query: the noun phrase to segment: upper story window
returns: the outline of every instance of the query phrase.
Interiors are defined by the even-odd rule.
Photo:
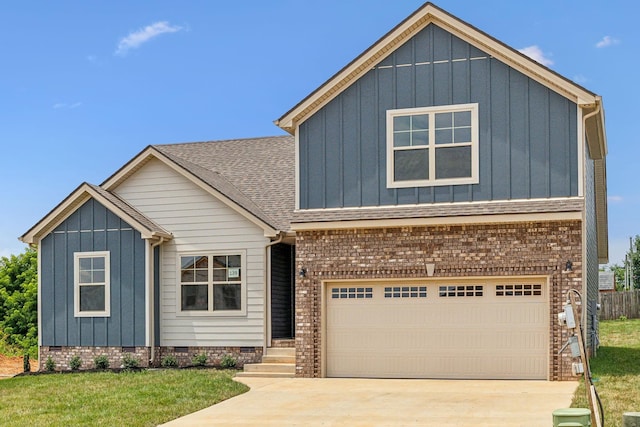
[[[179,256],[180,266],[180,309],[182,313],[225,314],[241,314],[245,306],[244,296],[245,276],[242,253],[219,253],[211,254],[201,253],[203,254],[185,255]]]
[[[478,104],[462,104],[445,106],[387,110],[387,186],[391,188],[441,185],[470,184],[478,182]]]
[[[109,252],[79,252],[74,254],[74,311],[76,317],[106,317],[110,316],[110,256]]]

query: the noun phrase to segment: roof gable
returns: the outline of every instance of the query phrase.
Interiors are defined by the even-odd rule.
[[[151,159],[157,159],[188,179],[264,230],[266,236],[274,236],[280,231],[290,231],[289,220],[294,208],[293,191],[294,151],[293,138],[286,136],[251,139],[149,146],[103,183],[102,187],[108,190],[114,190],[131,175],[141,168]]]
[[[20,240],[28,244],[35,244],[70,216],[89,199],[93,198],[133,227],[136,231],[140,232],[143,239],[171,239],[173,235],[145,216],[116,195],[92,184],[83,183],[49,213],[22,236]]]
[[[413,36],[429,25],[434,24],[519,71],[538,82],[585,108],[596,108],[600,103],[600,97],[476,28],[430,3],[427,3],[416,11],[314,91],[276,121],[277,125],[286,131],[293,134],[297,126],[341,93],[373,67],[381,62]],[[601,141],[597,141],[597,150],[591,150],[594,154],[606,152],[606,144],[604,140],[604,118],[602,114],[592,117],[595,127],[601,129]]]

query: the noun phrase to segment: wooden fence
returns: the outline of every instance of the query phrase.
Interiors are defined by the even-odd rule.
[[[600,292],[600,300],[601,308],[598,316],[600,320],[610,320],[619,319],[622,315],[629,319],[634,318],[640,318],[640,290],[633,290],[635,291],[615,292]]]

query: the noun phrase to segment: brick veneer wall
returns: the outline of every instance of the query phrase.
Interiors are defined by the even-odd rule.
[[[549,378],[553,380],[573,379],[571,372],[571,358],[566,352],[559,356],[558,351],[568,337],[566,329],[557,326],[556,313],[561,311],[567,289],[581,289],[582,269],[582,236],[581,221],[560,221],[444,226],[429,226],[311,231],[298,231],[296,237],[296,270],[306,269],[306,277],[296,277],[296,375],[300,377],[321,377],[321,345],[323,340],[321,326],[321,282],[345,279],[414,278],[426,278],[425,263],[435,263],[434,278],[475,276],[500,277],[531,275],[541,275],[550,277],[549,348]],[[567,259],[573,262],[573,271],[563,272]]]
[[[39,370],[44,372],[46,360],[50,357],[55,364],[55,371],[71,370],[69,363],[74,356],[79,356],[82,362],[80,370],[95,369],[94,357],[105,355],[109,359],[109,368],[121,368],[123,363],[122,360],[126,355],[138,359],[141,367],[148,367],[149,353],[149,348],[145,347],[82,347],[78,346],[60,347],[52,347],[42,346],[40,350]],[[129,349],[134,351],[128,351]]]
[[[162,347],[156,349],[156,364],[160,364],[163,357],[168,356],[174,356],[178,362],[178,366],[183,367],[193,365],[193,359],[195,355],[204,354],[207,356],[207,365],[219,366],[223,356],[230,355],[236,359],[238,368],[242,368],[247,363],[260,363],[262,358],[263,351],[263,347]]]
[[[107,356],[110,368],[121,368],[123,364],[122,360],[126,355],[138,359],[141,367],[149,367],[151,349],[146,347],[55,347],[41,346],[40,353],[39,369],[44,372],[46,360],[51,357],[55,364],[55,370],[60,371],[71,370],[69,363],[74,356],[79,356],[82,362],[80,370],[95,369],[94,358],[103,355]],[[155,358],[154,365],[159,366],[163,356],[175,356],[179,367],[185,367],[193,365],[193,356],[200,354],[207,354],[207,366],[219,366],[223,356],[229,354],[237,360],[237,367],[241,368],[246,363],[258,363],[262,360],[263,347],[156,347],[155,352]]]

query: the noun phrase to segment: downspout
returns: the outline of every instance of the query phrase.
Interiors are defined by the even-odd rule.
[[[151,285],[149,291],[151,299],[151,303],[149,308],[150,314],[150,320],[149,324],[150,332],[150,353],[149,366],[153,365],[155,361],[155,315],[154,311],[155,305],[155,299],[156,297],[154,293],[155,285],[155,269],[154,258],[155,260],[154,249],[165,241],[164,237],[160,236],[158,241],[150,245],[150,260],[149,264],[150,270],[149,272]]]
[[[265,245],[265,269],[264,273],[265,281],[265,290],[266,294],[264,300],[264,307],[265,319],[263,329],[264,336],[263,355],[265,354],[270,343],[270,336],[268,324],[271,318],[271,309],[270,305],[271,295],[270,283],[271,285],[270,251],[270,247],[282,242],[286,234],[282,231],[277,234],[278,238],[274,241],[270,242]]]
[[[581,321],[587,330],[583,330],[583,336],[582,338],[586,344],[586,335],[591,325],[587,322],[588,318],[588,306],[589,302],[588,285],[586,278],[587,278],[589,261],[587,258],[587,252],[586,245],[583,245],[582,255],[584,260],[583,265],[587,268],[583,268],[582,277],[583,275],[582,286],[582,295],[584,295],[586,304],[583,305],[581,312]],[[601,112],[601,103],[596,101],[596,106],[595,110],[583,116],[583,124],[582,128],[583,134],[584,142],[587,146],[588,144],[586,133],[586,123],[588,119],[595,116]],[[586,237],[586,209],[585,207],[583,217],[583,233]],[[586,173],[583,177],[585,188],[586,186]],[[591,341],[591,348],[594,348],[594,343]],[[590,196],[595,198],[595,195]],[[585,156],[585,161],[587,160]]]
[[[596,105],[596,109],[593,111],[583,116],[583,130],[585,133],[586,136],[586,120],[594,116],[599,113],[600,113],[601,109],[601,103],[597,102]]]

